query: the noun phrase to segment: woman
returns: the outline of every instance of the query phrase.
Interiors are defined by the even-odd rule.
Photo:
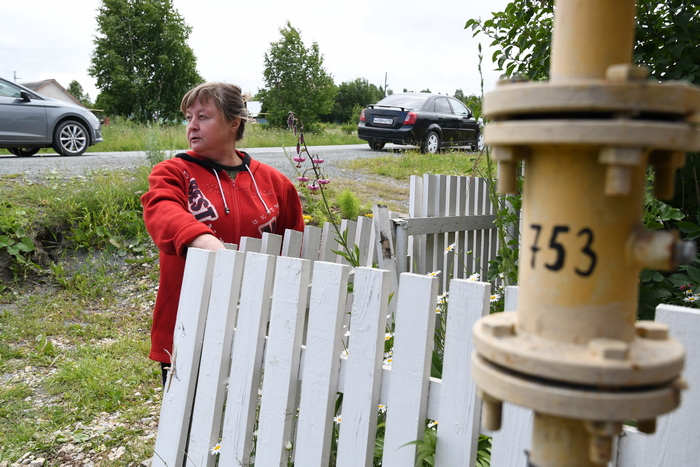
[[[286,176],[272,167],[254,160],[246,153],[236,149],[236,142],[243,137],[247,112],[244,99],[238,86],[220,83],[205,83],[191,90],[183,97],[181,108],[187,120],[187,137],[191,150],[156,165],[149,176],[149,191],[142,196],[145,224],[160,252],[160,282],[153,317],[150,358],[161,363],[164,384],[172,350],[172,343],[187,248],[192,247],[210,250],[223,249],[225,243],[239,244],[241,237],[261,237],[264,232],[283,234],[286,229],[304,230],[301,204],[296,189]]]

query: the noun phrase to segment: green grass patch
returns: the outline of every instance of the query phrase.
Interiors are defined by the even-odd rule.
[[[452,151],[432,155],[423,154],[416,150],[410,150],[394,153],[390,153],[385,156],[368,159],[357,159],[345,162],[343,166],[348,169],[367,172],[378,175],[407,181],[411,175],[435,174],[465,176],[463,175],[482,176],[487,173],[485,155],[480,153]]]

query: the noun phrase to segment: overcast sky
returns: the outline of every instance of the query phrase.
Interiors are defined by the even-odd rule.
[[[205,80],[235,83],[252,95],[263,86],[264,55],[271,43],[281,39],[279,30],[289,20],[300,32],[305,45],[317,42],[324,57],[324,65],[337,84],[363,77],[376,85],[383,85],[386,77],[389,88],[399,93],[405,88],[411,91],[429,90],[451,95],[459,88],[466,94],[480,94],[477,48],[479,41],[484,49],[484,90],[492,90],[499,76],[491,62],[487,39],[464,29],[465,22],[471,18],[490,18],[492,11],[501,11],[509,0],[443,0],[435,3],[416,0],[355,0],[351,2],[328,0],[250,0],[245,2],[229,0],[173,0],[174,6],[193,31],[188,42],[197,57],[197,69]],[[21,83],[53,78],[66,88],[72,80],[77,80],[94,101],[98,93],[93,78],[87,74],[96,30],[96,12],[101,2],[97,0],[36,0],[6,1],[0,2],[0,76]]]

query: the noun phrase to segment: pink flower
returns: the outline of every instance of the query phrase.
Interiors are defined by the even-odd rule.
[[[294,157],[293,160],[300,163],[305,161],[307,159],[301,156],[296,156],[298,157]]]
[[[321,185],[325,185],[330,183],[330,180],[328,179],[318,179],[317,182]]]
[[[308,189],[312,191],[315,191],[320,189],[320,186],[319,186],[315,184],[310,184],[309,186],[308,184]]]
[[[299,176],[301,177],[297,177],[297,180],[300,182],[308,182],[309,180],[309,178],[304,176]]]
[[[317,164],[321,164],[325,162],[324,159],[316,158],[312,158],[313,163]]]
[[[292,115],[291,114],[288,116],[287,125],[288,123],[288,128],[292,128],[294,124],[294,119]]]

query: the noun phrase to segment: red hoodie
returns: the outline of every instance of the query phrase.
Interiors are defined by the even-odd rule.
[[[159,362],[170,363],[174,330],[184,270],[187,245],[200,235],[212,234],[225,243],[240,244],[241,237],[261,238],[264,231],[282,235],[286,229],[305,230],[301,204],[295,187],[287,177],[273,167],[251,159],[247,153],[237,151],[244,164],[233,180],[227,171],[214,169],[211,162],[189,150],[187,154],[156,164],[149,177],[149,191],[141,197],[146,227],[160,251],[160,282],[153,317],[150,358]]]

